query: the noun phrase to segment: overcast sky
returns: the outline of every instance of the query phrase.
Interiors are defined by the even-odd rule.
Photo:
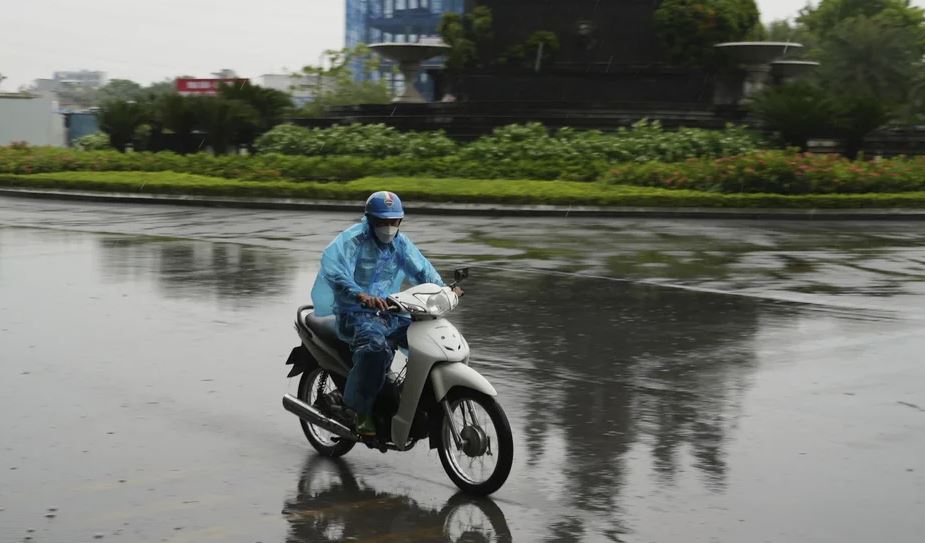
[[[184,74],[203,77],[223,68],[232,68],[242,76],[256,78],[263,74],[299,70],[304,64],[318,64],[319,55],[326,49],[343,47],[344,0],[334,0],[124,0],[6,0],[3,4],[0,20],[0,73],[7,79],[0,84],[0,89],[10,91],[31,83],[34,79],[51,77],[53,71],[86,69],[106,72],[109,78],[131,79],[145,84]],[[757,0],[766,21],[794,16],[807,0]],[[925,5],[925,0],[915,0],[916,5]]]

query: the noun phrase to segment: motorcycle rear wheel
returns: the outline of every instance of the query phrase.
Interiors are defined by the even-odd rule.
[[[300,419],[300,424],[307,439],[312,446],[320,455],[333,458],[343,456],[351,450],[356,443],[349,440],[340,439],[335,435],[325,430]],[[324,387],[325,392],[333,390],[335,385],[324,370],[317,368],[303,374],[300,380],[298,390],[298,398],[309,405],[314,405],[317,399],[320,379],[323,375],[326,381]]]
[[[513,440],[510,425],[502,408],[493,397],[468,388],[456,388],[449,393],[448,400],[451,414],[457,430],[461,434],[476,435],[481,446],[457,448],[449,423],[444,415],[440,433],[439,456],[446,473],[459,488],[469,494],[484,496],[497,491],[505,482],[511,470],[513,459]]]

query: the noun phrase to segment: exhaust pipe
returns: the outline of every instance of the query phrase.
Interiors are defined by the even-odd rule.
[[[316,409],[308,404],[289,394],[285,394],[282,399],[282,403],[284,408],[306,422],[319,427],[340,437],[352,441],[359,441],[359,437],[351,430],[342,424],[326,416]]]

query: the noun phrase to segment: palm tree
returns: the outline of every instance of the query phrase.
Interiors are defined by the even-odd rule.
[[[204,131],[208,142],[215,154],[226,154],[232,145],[245,142],[247,138],[252,138],[260,117],[256,110],[244,102],[217,97],[203,97],[196,100],[194,104],[198,128]]]
[[[197,122],[196,114],[191,103],[191,99],[177,94],[167,94],[158,98],[155,102],[156,117],[161,127],[173,133],[176,140],[175,146],[179,152],[184,154],[190,151],[191,136]]]
[[[109,135],[111,145],[118,150],[124,152],[128,143],[132,142],[136,129],[146,121],[146,112],[143,106],[133,101],[125,101],[115,100],[106,102],[101,106],[98,115],[100,129]]]
[[[265,132],[282,121],[284,115],[292,109],[292,102],[290,96],[284,92],[246,83],[239,85],[222,85],[219,89],[219,95],[224,98],[239,101],[247,104],[255,110],[259,118],[257,128],[259,133]]]

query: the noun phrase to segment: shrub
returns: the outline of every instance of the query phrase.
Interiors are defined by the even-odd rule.
[[[630,128],[611,133],[564,128],[552,134],[540,123],[506,126],[495,129],[493,133],[461,147],[440,132],[400,132],[384,125],[354,125],[310,129],[287,125],[276,127],[257,141],[258,153],[315,156],[403,157],[423,160],[455,156],[459,161],[453,165],[472,171],[497,173],[478,173],[477,177],[537,177],[526,172],[540,168],[544,173],[541,178],[586,180],[597,179],[606,171],[608,163],[628,161],[676,161],[699,156],[715,157],[740,154],[757,149],[761,143],[757,137],[743,128],[730,126],[723,130],[682,129],[677,131],[666,131],[656,122],[641,121]]]
[[[761,143],[758,138],[743,128],[730,126],[723,130],[682,129],[674,132],[665,131],[659,123],[642,120],[628,129],[622,128],[614,133],[604,133],[596,130],[582,131],[564,128],[552,135],[540,124],[512,125],[496,129],[492,135],[481,138],[460,150],[459,157],[469,160],[519,160],[560,162],[566,170],[578,168],[595,170],[602,163],[635,161],[644,162],[655,160],[672,162],[700,156],[713,157],[736,155],[757,149]]]
[[[792,83],[767,89],[755,97],[752,107],[758,117],[764,121],[770,129],[776,131],[783,143],[806,151],[809,139],[825,135],[832,131],[833,104],[830,93],[824,91],[817,86],[805,83]]]
[[[106,150],[111,150],[112,148],[108,137],[105,133],[97,132],[96,133],[83,136],[74,140],[73,145],[76,149],[85,151]]]
[[[605,176],[608,182],[616,184],[631,184],[676,189],[692,189],[728,193],[823,194],[882,192],[887,193],[908,192],[925,190],[925,158],[880,159],[866,162],[854,161],[833,155],[802,154],[792,151],[760,151],[741,156],[712,159],[692,159],[682,163],[670,164],[653,162],[641,164],[625,164],[614,167]]]
[[[435,157],[453,153],[456,149],[456,144],[447,138],[443,132],[400,132],[394,128],[379,124],[372,125],[352,124],[323,129],[319,128],[308,129],[289,125],[278,126],[269,131],[256,141],[257,153],[275,153],[295,155],[324,156],[341,155],[375,157],[404,156],[419,158]]]
[[[276,153],[288,155],[299,155],[308,154],[308,147],[305,143],[311,140],[312,134],[310,130],[305,128],[289,124],[282,124],[271,129],[255,141],[255,148],[258,153]]]
[[[24,174],[75,171],[120,172],[170,172],[239,180],[265,182],[341,181],[370,177],[446,178],[457,184],[464,178],[488,182],[493,179],[582,180],[600,179],[610,185],[637,185],[667,189],[691,189],[719,193],[761,193],[787,195],[820,194],[903,193],[925,191],[925,157],[853,161],[833,155],[802,154],[795,151],[753,151],[740,156],[690,159],[675,163],[653,161],[621,163],[615,166],[608,162],[568,163],[555,160],[532,160],[513,157],[496,160],[473,160],[454,155],[421,159],[398,156],[376,159],[371,157],[339,156],[310,157],[273,154],[254,156],[215,156],[205,153],[190,155],[139,152],[126,154],[115,151],[77,151],[69,149],[1,147],[0,152],[0,174]]]

